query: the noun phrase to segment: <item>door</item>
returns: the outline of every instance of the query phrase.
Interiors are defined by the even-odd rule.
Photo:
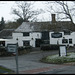
[[[41,43],[41,39],[36,39],[35,43],[35,47],[40,47]]]
[[[43,30],[41,39],[44,40],[49,40],[49,32],[48,31],[44,31]]]

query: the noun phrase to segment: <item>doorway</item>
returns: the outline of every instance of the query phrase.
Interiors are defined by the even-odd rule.
[[[35,43],[35,47],[40,47],[41,43],[41,39],[36,39]]]

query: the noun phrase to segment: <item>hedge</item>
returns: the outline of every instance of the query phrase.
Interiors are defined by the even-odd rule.
[[[0,57],[7,56],[13,56],[13,53],[7,51],[7,47],[1,47],[0,45]],[[23,47],[18,47],[18,54],[20,55],[30,52],[32,47],[30,46],[26,47],[22,46]]]
[[[58,50],[59,49],[59,45],[41,45],[41,50]]]

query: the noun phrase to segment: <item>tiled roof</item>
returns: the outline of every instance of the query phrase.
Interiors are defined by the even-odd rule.
[[[2,29],[4,30],[0,31],[0,38],[6,38],[4,39],[12,38],[12,31],[13,33],[14,29]]]
[[[14,31],[17,32],[24,32],[37,31],[43,31],[47,30],[52,31],[62,31],[64,29],[68,29],[72,31],[75,31],[75,25],[73,24],[69,21],[59,21],[55,23],[52,23],[48,21],[49,22],[24,22]]]
[[[27,32],[32,31],[33,28],[32,27],[30,22],[24,22],[14,31],[23,32]]]

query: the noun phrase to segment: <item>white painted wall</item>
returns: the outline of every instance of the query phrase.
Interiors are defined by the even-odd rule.
[[[30,36],[25,36],[24,38],[23,33],[12,33],[12,37],[14,38],[10,39],[8,39],[10,40],[5,42],[5,46],[7,46],[7,44],[9,44],[13,43],[13,44],[18,42],[19,47],[20,46],[23,46],[23,41],[25,40],[26,41],[30,41],[30,45],[33,47],[35,47],[35,43],[36,39],[41,39],[41,33],[39,32],[30,32]],[[62,33],[62,37],[60,38],[53,38],[51,37],[51,33],[55,33],[53,32],[49,32],[50,42],[50,44],[57,44],[57,41],[59,41],[59,44],[62,45],[62,42],[63,37],[65,37],[65,39],[69,39],[72,38],[72,42],[74,43],[71,44],[67,43],[71,46],[73,46],[75,43],[75,32],[72,32],[71,35],[64,35],[64,32],[59,32]],[[63,45],[67,45],[68,44],[63,44]],[[18,41],[16,40],[18,37]]]
[[[62,45],[66,45],[73,46],[75,43],[75,32],[73,32],[69,35],[64,35],[64,32],[59,32],[62,33],[62,37],[60,38],[53,38],[52,39],[51,34],[55,32],[51,32],[49,33],[50,35],[50,44],[57,44],[57,41],[59,41],[59,44]],[[63,36],[65,39],[68,39],[68,43],[62,43]],[[72,39],[72,44],[69,44],[69,39]]]
[[[18,42],[16,40],[12,39],[7,39],[9,40],[5,41],[5,46],[7,46],[7,44],[16,44]]]
[[[23,41],[22,43],[23,38],[23,34],[21,33],[12,33],[13,39],[14,40],[17,42],[18,42],[19,47],[20,46],[23,46]],[[17,39],[18,39],[19,40],[17,40]]]
[[[33,47],[35,47],[35,44],[36,38],[40,39],[41,37],[41,33],[39,32],[30,32],[30,35],[29,33],[30,36],[23,36],[23,33],[12,33],[13,39],[13,40],[17,42],[16,40],[18,37],[18,44],[19,46],[23,46],[23,41],[30,41],[30,45]],[[33,38],[33,39],[32,40],[32,38]],[[12,40],[11,39],[11,41],[12,41]]]
[[[50,44],[57,44],[57,41],[59,41],[59,44],[62,44],[60,40],[63,38],[63,32],[59,32],[62,33],[62,37],[60,38],[53,38],[52,39],[51,34],[55,32],[49,32],[50,40]]]
[[[68,43],[63,45],[67,45],[72,46],[75,44],[75,32],[73,32],[69,35],[64,35],[62,36],[66,38],[64,39],[68,39]],[[69,44],[69,39],[72,39],[72,44]],[[62,41],[61,39],[60,41]]]
[[[35,47],[35,43],[36,39],[41,39],[41,33],[39,32],[33,32],[31,33],[30,34],[31,39],[30,44],[31,46]],[[32,38],[33,38],[33,39],[32,40]]]
[[[74,46],[75,42],[75,32],[73,32],[72,31],[71,36],[73,40],[73,42],[72,40]]]

